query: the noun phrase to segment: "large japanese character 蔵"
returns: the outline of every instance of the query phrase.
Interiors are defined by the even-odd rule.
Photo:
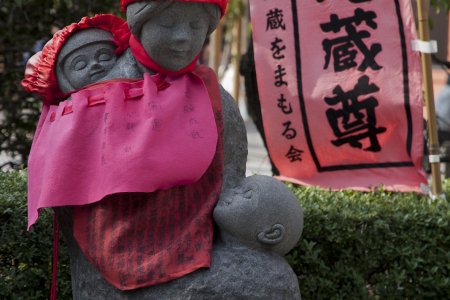
[[[334,69],[337,73],[357,66],[356,59],[359,51],[364,57],[358,68],[359,71],[364,71],[369,67],[374,70],[378,70],[382,68],[375,60],[375,56],[383,49],[380,43],[374,43],[369,47],[364,43],[363,39],[369,38],[371,35],[369,31],[365,30],[358,31],[356,26],[360,26],[363,22],[369,27],[373,29],[377,29],[377,24],[374,20],[377,16],[375,12],[371,11],[364,11],[363,9],[357,8],[354,12],[354,16],[345,18],[340,18],[335,14],[330,15],[330,22],[321,24],[320,26],[323,32],[328,32],[339,33],[343,27],[346,31],[346,35],[340,36],[333,39],[323,39],[322,46],[326,54],[324,69],[327,69],[332,57]]]
[[[331,106],[340,106],[339,109],[330,108],[326,112],[327,119],[337,139],[331,141],[336,146],[340,146],[347,144],[355,148],[363,148],[362,140],[368,139],[368,145],[362,150],[376,152],[381,151],[381,147],[378,140],[377,135],[386,131],[386,127],[376,127],[376,121],[375,108],[379,105],[376,98],[372,96],[368,96],[367,98],[359,99],[361,96],[372,94],[380,90],[375,84],[369,84],[369,77],[365,75],[360,77],[354,89],[346,92],[338,84],[333,90],[334,97],[325,97],[326,103]]]
[[[286,27],[283,17],[283,10],[281,10],[277,8],[276,8],[272,10],[271,10],[266,14],[267,18],[266,24],[266,31],[271,30],[279,29],[280,28],[285,31]]]

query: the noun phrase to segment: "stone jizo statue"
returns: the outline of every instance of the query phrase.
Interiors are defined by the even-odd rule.
[[[96,17],[83,20],[44,48],[35,68],[29,66],[23,85],[28,90],[43,96],[44,104],[30,156],[29,173],[29,227],[36,221],[38,209],[55,206],[59,221],[70,247],[73,299],[300,299],[296,276],[281,256],[295,246],[303,227],[302,212],[293,195],[285,186],[274,179],[262,176],[245,177],[247,143],[244,123],[232,98],[219,84],[211,70],[196,63],[208,35],[214,30],[225,11],[227,0],[198,1],[144,1],[122,0],[122,6],[126,11],[129,30],[118,20],[107,22]],[[214,232],[212,211],[219,230]],[[47,70],[47,76],[43,76],[36,70]],[[73,181],[69,184],[58,178],[69,178]]]
[[[285,255],[297,244],[303,229],[303,212],[294,195],[284,184],[267,176],[255,175],[243,179],[238,187],[223,192],[214,210],[214,219],[219,228],[219,235],[221,240],[230,247],[238,247],[245,246],[251,248],[274,252],[281,256]]]
[[[70,37],[60,51],[56,65],[58,82],[63,92],[68,92],[80,89],[90,84],[104,79],[116,63],[117,57],[114,52],[115,46],[112,40],[112,34],[103,30],[91,28],[83,30],[76,33]]]

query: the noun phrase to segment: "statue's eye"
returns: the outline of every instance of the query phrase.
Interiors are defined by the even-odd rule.
[[[104,48],[100,48],[102,49],[97,50],[96,54],[96,58],[99,62],[103,62],[110,61],[114,56],[113,50],[112,49]]]
[[[98,58],[100,62],[101,61],[108,61],[112,59],[112,55],[111,55],[107,53],[101,53]]]
[[[82,70],[83,69],[87,66],[87,63],[84,57],[78,57],[72,62],[71,66],[73,70],[78,71]]]

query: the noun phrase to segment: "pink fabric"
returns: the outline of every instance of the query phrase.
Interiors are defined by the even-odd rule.
[[[367,189],[384,184],[387,189],[401,191],[419,191],[421,183],[426,184],[426,178],[421,166],[423,146],[421,73],[419,54],[411,50],[411,40],[417,39],[410,0],[387,0],[356,2],[346,1],[266,1],[250,0],[257,76],[265,131],[270,155],[281,174],[281,178],[295,183],[325,187]],[[358,96],[356,106],[349,98],[335,101],[339,86],[344,93],[354,90],[358,82],[376,85],[378,89]],[[369,109],[374,111],[373,128],[375,132],[373,141],[363,135],[368,133],[367,127],[354,126],[358,122],[365,126],[369,121]],[[361,67],[365,57],[364,52],[373,51],[375,61],[381,68]],[[340,70],[333,65],[339,57],[342,63],[355,63],[351,67]],[[345,137],[352,137],[362,145],[346,143]],[[338,135],[329,121],[334,119],[337,124]],[[352,40],[356,36],[359,41]]]
[[[72,99],[44,109],[34,140],[29,159],[28,208],[28,227],[35,223],[40,208],[60,206],[89,204],[100,200],[107,195],[123,192],[150,192],[167,189],[179,185],[185,185],[198,181],[208,168],[214,157],[218,137],[216,125],[207,90],[202,80],[191,72],[176,78],[167,77],[164,84],[160,76],[144,75],[144,79],[133,82],[122,82],[112,81],[92,86],[73,94]]]

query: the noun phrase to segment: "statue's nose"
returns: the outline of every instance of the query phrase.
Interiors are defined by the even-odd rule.
[[[174,42],[180,43],[185,42],[191,40],[191,34],[190,30],[183,26],[177,26],[172,35],[172,38]]]

